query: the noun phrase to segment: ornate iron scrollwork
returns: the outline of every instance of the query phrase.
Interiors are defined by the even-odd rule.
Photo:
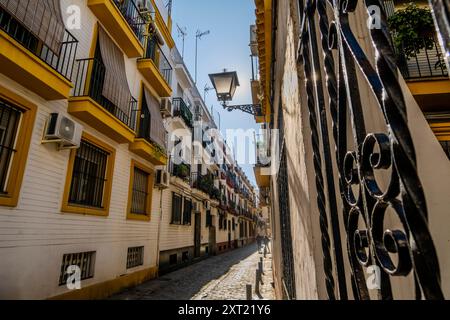
[[[340,299],[346,299],[345,279],[340,253],[336,247],[340,232],[334,187],[332,161],[328,136],[327,111],[332,119],[340,189],[343,206],[342,219],[345,223],[347,238],[347,251],[352,271],[351,278],[354,298],[359,299],[370,299],[363,268],[375,265],[381,269],[381,286],[377,297],[384,299],[393,299],[390,277],[409,276],[413,271],[416,299],[444,299],[440,284],[440,273],[437,255],[428,226],[428,215],[424,192],[418,175],[414,144],[408,127],[405,101],[398,77],[398,70],[382,1],[378,0],[366,0],[360,3],[368,12],[368,17],[373,6],[378,6],[380,14],[380,28],[367,29],[367,35],[371,40],[376,57],[374,66],[359,43],[350,25],[350,20],[360,2],[356,0],[307,0],[305,4],[300,0],[301,21],[299,63],[304,72],[311,129],[321,229],[327,292],[331,300],[335,298],[335,281],[333,276],[332,253],[334,254],[338,279]],[[385,132],[367,132],[360,93],[361,78],[372,94],[385,123]],[[399,227],[393,230],[386,228],[385,224],[387,211],[399,221]],[[326,109],[322,79],[325,79],[329,101]],[[443,16],[441,25],[448,26],[448,12],[440,10]],[[317,16],[321,41],[317,41],[315,21]],[[335,252],[330,247],[330,230],[334,240]],[[327,206],[329,210],[332,229],[328,225]],[[348,145],[348,136],[352,137],[354,145]],[[329,23],[329,12],[333,12],[333,21]],[[383,173],[383,184],[379,179],[379,172]],[[328,193],[325,199],[325,184]],[[318,42],[321,48],[322,58],[320,54]]]

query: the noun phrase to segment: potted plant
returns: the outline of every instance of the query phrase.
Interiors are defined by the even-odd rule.
[[[392,33],[394,46],[399,56],[400,63],[402,59],[408,60],[411,58],[415,58],[421,50],[432,50],[436,44],[435,41],[435,28],[433,18],[431,12],[428,8],[423,8],[419,7],[414,3],[409,3],[404,9],[398,10],[388,19],[388,24]],[[445,66],[445,65],[440,56],[439,61],[435,68]]]

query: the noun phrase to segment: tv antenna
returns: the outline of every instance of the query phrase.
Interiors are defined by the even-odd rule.
[[[195,54],[195,84],[197,84],[197,78],[198,54],[198,40],[201,40],[202,37],[210,34],[210,31],[208,30],[204,32],[197,30],[196,37]]]
[[[182,58],[184,58],[185,40],[188,34],[187,33],[187,29],[186,27],[182,28],[177,24],[178,33],[178,37],[181,37],[182,39]]]

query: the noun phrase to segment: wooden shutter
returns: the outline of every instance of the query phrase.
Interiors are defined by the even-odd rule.
[[[21,22],[24,26],[47,46],[52,51],[56,54],[59,55],[64,36],[65,27],[64,24],[60,6],[60,0],[0,0],[0,6],[10,13],[13,17]]]
[[[122,52],[114,43],[103,28],[99,27],[99,43],[101,56],[105,67],[105,77],[102,95],[110,101],[127,115],[130,115],[131,101],[132,97],[129,88],[126,74],[124,57]]]
[[[163,120],[160,109],[160,105],[157,99],[153,96],[150,93],[145,87],[144,90],[144,95],[147,107],[149,111],[151,116],[150,131],[150,138],[162,147],[166,148],[166,137],[167,133],[163,124]]]

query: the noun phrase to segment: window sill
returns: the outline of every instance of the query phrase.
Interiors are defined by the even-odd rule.
[[[61,211],[64,213],[68,213],[86,215],[92,216],[107,217],[109,214],[109,210],[105,208],[96,208],[80,206],[69,204],[64,204],[62,207]]]
[[[134,221],[150,222],[151,221],[151,217],[150,214],[145,215],[141,214],[137,214],[129,213],[127,215],[127,220]]]

